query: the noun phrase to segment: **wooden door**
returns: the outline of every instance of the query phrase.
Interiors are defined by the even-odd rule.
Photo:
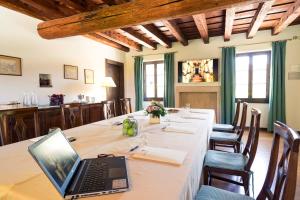
[[[119,100],[120,98],[124,98],[124,64],[122,63],[106,59],[106,76],[108,77],[112,77],[116,85],[116,87],[108,88],[106,89],[107,99],[108,100],[114,100],[116,104],[116,113],[117,115],[121,115],[120,103]]]

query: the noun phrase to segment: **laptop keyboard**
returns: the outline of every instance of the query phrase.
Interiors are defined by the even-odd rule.
[[[89,162],[88,168],[83,178],[83,180],[79,189],[79,193],[86,193],[98,191],[105,190],[105,185],[106,187],[105,181],[108,176],[108,164],[102,160],[96,159]]]

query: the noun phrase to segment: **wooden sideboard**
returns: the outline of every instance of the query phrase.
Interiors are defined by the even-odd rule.
[[[39,119],[40,129],[41,135],[44,135],[48,133],[49,128],[57,127],[61,128],[61,115],[60,108],[58,107],[49,107],[47,108],[39,108]],[[104,119],[103,107],[103,103],[90,103],[88,104],[82,104],[82,106],[83,124],[87,124],[102,120]]]
[[[40,130],[40,135],[44,135],[47,134],[50,128],[61,128],[61,111],[59,106],[39,106],[38,109],[39,122]],[[83,123],[86,124],[92,123],[98,121],[103,120],[104,118],[103,104],[101,103],[85,103],[87,104],[82,104],[83,116]],[[32,138],[33,136],[31,132],[33,131],[33,118],[29,116],[25,123],[26,123],[27,129],[26,134],[28,138]],[[27,108],[21,105],[9,106],[4,105],[6,106],[0,106],[0,116],[1,118],[1,113],[13,110]]]

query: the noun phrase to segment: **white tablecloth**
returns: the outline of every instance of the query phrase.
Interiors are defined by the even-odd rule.
[[[137,144],[146,144],[153,147],[160,147],[186,151],[187,155],[183,165],[177,166],[142,160],[133,159],[129,157],[127,161],[128,173],[130,180],[130,191],[116,194],[93,197],[88,199],[115,200],[156,200],[173,200],[177,199],[188,200],[192,200],[199,188],[199,184],[201,179],[203,161],[208,145],[208,135],[211,133],[214,120],[214,110],[201,110],[201,119],[184,119],[180,116],[187,115],[183,110],[175,114],[168,114],[168,116],[161,119],[163,121],[158,125],[152,125],[148,124],[148,117],[142,115],[142,112],[133,113],[141,125],[142,133],[140,137],[129,138],[122,135],[122,126],[111,126],[111,122],[121,121],[127,116],[122,116],[108,120],[102,121],[68,130],[63,132],[68,136],[72,136],[77,138],[76,142],[71,143],[82,158],[96,157],[99,153],[118,153],[121,155]],[[9,200],[23,200],[27,199],[38,200],[47,200],[62,199],[62,198],[27,151],[28,146],[34,142],[28,140],[22,142],[0,147],[0,199]],[[188,129],[190,127],[197,127],[197,134],[190,134],[165,132],[161,129],[168,124],[180,124]]]

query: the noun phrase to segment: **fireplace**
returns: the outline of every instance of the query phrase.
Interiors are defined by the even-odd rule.
[[[217,86],[176,86],[175,91],[175,99],[176,107],[184,107],[185,104],[190,104],[192,109],[193,108],[214,109],[216,114],[216,121],[219,122],[220,116],[220,86],[216,85]]]

